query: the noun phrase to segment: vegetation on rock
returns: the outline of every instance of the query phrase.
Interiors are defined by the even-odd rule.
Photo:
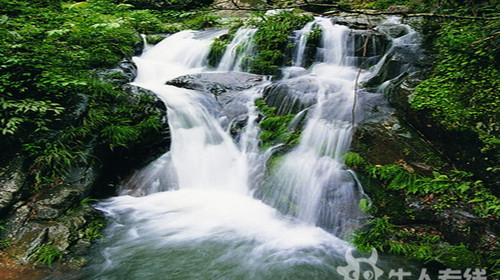
[[[283,144],[289,147],[295,146],[298,142],[300,135],[300,131],[293,130],[289,126],[292,120],[295,116],[294,114],[282,115],[276,115],[275,112],[276,108],[267,106],[262,98],[255,101],[257,107],[263,116],[263,119],[259,123],[261,130],[260,136],[261,146],[265,149],[277,144]]]
[[[366,190],[372,200],[372,205],[367,211],[376,217],[362,230],[354,234],[353,241],[359,248],[365,250],[374,247],[381,251],[405,256],[427,262],[439,262],[447,266],[462,269],[473,267],[487,267],[491,272],[499,265],[495,259],[495,240],[488,234],[495,229],[489,226],[490,219],[497,219],[500,214],[500,199],[494,195],[479,181],[470,180],[472,174],[457,171],[446,174],[434,172],[432,177],[426,177],[405,169],[398,165],[372,165],[355,153],[348,153],[345,158],[345,163],[360,174]],[[461,213],[467,211],[467,215],[477,217],[471,222],[460,224],[457,218],[451,217],[449,213]],[[446,223],[453,223],[452,228],[448,228]]]
[[[429,78],[418,85],[410,101],[413,108],[430,120],[430,125],[437,125],[442,130],[452,133],[449,137],[459,136],[455,140],[462,151],[453,152],[451,156],[464,165],[475,157],[482,159],[482,166],[471,171],[484,173],[490,171],[486,176],[494,177],[500,158],[500,128],[499,123],[500,109],[500,93],[498,89],[500,85],[500,75],[497,62],[499,54],[494,54],[498,47],[496,42],[499,38],[498,23],[487,21],[456,21],[441,25],[437,32],[434,47],[437,51],[437,62]],[[477,152],[463,152],[468,150],[472,150],[477,147]],[[467,139],[471,141],[477,139],[473,145]]]

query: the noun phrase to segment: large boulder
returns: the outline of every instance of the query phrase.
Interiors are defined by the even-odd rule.
[[[223,126],[232,126],[231,130],[233,135],[237,135],[240,130],[244,125],[248,116],[248,103],[254,98],[252,92],[246,91],[265,83],[266,80],[264,76],[254,74],[239,72],[210,72],[208,73],[203,73],[187,75],[176,78],[167,82],[168,85],[199,91],[203,95],[209,111],[213,109],[209,107],[215,106],[219,107],[221,112],[218,116],[222,121]]]
[[[374,164],[382,165],[393,164],[397,164],[402,166],[410,172],[418,172],[422,174],[430,174],[434,166],[445,166],[446,164],[427,141],[420,136],[413,128],[409,126],[403,121],[399,120],[396,116],[392,115],[377,120],[364,123],[359,125],[353,137],[352,148],[353,151],[359,153],[365,158]]]
[[[167,82],[167,84],[183,88],[209,92],[215,95],[219,95],[225,92],[234,91],[239,91],[251,88],[262,83],[264,80],[264,76],[254,74],[239,72],[210,72],[208,73],[203,73],[187,75],[176,78]]]

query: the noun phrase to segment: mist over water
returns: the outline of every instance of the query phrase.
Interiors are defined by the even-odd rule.
[[[246,108],[244,126],[235,138],[230,132],[231,122],[220,110],[215,95],[164,84],[167,81],[186,74],[209,72],[206,62],[212,41],[225,31],[183,31],[172,35],[134,59],[139,71],[134,84],[155,92],[166,103],[172,143],[169,151],[133,176],[121,189],[121,195],[99,203],[97,208],[107,216],[108,224],[102,239],[94,251],[94,260],[85,272],[88,279],[341,279],[336,268],[345,264],[344,254],[353,247],[342,239],[367,216],[358,209],[359,199],[367,199],[353,173],[344,166],[342,159],[348,150],[355,125],[353,114],[363,115],[361,105],[353,111],[355,83],[374,74],[356,67],[351,58],[354,52],[347,27],[333,24],[329,19],[318,18],[298,32],[297,42],[293,67],[283,69],[284,73],[301,69],[301,74],[285,76],[283,83],[302,84],[306,81],[313,85],[314,103],[302,113],[305,117],[304,127],[298,145],[282,157],[275,170],[266,170],[266,163],[273,150],[262,151],[259,146],[258,112],[254,104],[255,99],[263,96],[264,89],[270,82],[242,91],[235,98]],[[241,71],[244,52],[251,52],[254,29],[242,28],[236,35],[222,59],[217,71]],[[303,55],[307,41],[306,36],[314,25],[322,29],[322,42],[317,51],[314,64],[308,69],[303,68]],[[387,265],[380,261],[379,268]]]

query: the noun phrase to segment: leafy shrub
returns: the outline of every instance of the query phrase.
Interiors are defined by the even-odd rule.
[[[133,10],[130,6],[103,0],[92,0],[55,7],[48,5],[41,8],[31,1],[0,1],[0,9],[6,13],[0,16],[0,133],[0,150],[23,150],[32,161],[31,172],[35,181],[33,185],[35,192],[44,186],[57,184],[69,168],[83,163],[90,158],[88,146],[90,142],[97,141],[106,149],[113,152],[131,147],[144,140],[143,133],[157,133],[162,125],[159,113],[150,107],[151,100],[131,100],[115,85],[100,81],[95,74],[94,68],[107,68],[117,65],[123,58],[132,56],[138,44],[143,44],[138,32],[158,32],[166,28],[161,19],[169,13]]]
[[[350,152],[345,157],[345,164],[356,170],[364,182],[364,186],[372,201],[372,205],[367,210],[376,217],[360,230],[354,233],[352,241],[360,250],[369,250],[374,247],[381,251],[404,256],[426,262],[437,261],[449,267],[460,268],[466,268],[476,266],[494,266],[495,258],[489,250],[476,250],[477,246],[471,243],[461,244],[448,243],[438,231],[431,225],[419,224],[417,215],[413,208],[408,207],[407,201],[418,201],[426,207],[426,211],[438,212],[455,207],[469,211],[481,218],[490,219],[496,219],[500,214],[500,199],[494,195],[479,181],[472,180],[472,174],[459,171],[453,171],[448,174],[433,172],[432,176],[425,176],[413,173],[398,165],[374,165],[368,162],[358,154]]]
[[[167,1],[163,0],[116,0],[116,2],[121,3],[129,4],[133,5],[136,9],[156,9],[163,10],[161,9],[178,10],[187,10],[199,8],[213,3],[213,0],[171,0]]]

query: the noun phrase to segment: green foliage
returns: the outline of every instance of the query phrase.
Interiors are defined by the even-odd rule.
[[[95,220],[86,225],[83,232],[82,233],[84,239],[90,242],[95,240],[101,237],[102,235],[101,233],[104,226],[104,224],[102,220]]]
[[[435,42],[435,48],[439,50],[438,61],[431,77],[423,82],[415,89],[415,93],[411,100],[412,107],[425,113],[447,130],[452,131],[464,131],[476,134],[482,142],[482,152],[494,151],[498,154],[500,143],[498,136],[500,132],[499,120],[500,112],[500,93],[498,89],[500,85],[500,75],[495,54],[497,47],[496,43],[499,38],[498,24],[486,21],[476,22],[467,21],[467,22],[458,21],[442,25],[438,33],[438,38]]]
[[[369,9],[381,10],[385,10],[391,6],[398,6],[404,5],[408,6],[411,2],[407,0],[376,0],[368,3],[369,4],[364,5],[364,8]]]
[[[40,263],[44,264],[48,266],[52,265],[55,261],[59,260],[63,257],[61,250],[54,246],[50,245],[40,245],[32,256],[33,260],[34,258],[35,263]]]
[[[311,16],[287,11],[283,11],[274,15],[260,15],[259,19],[255,18],[249,23],[259,28],[254,37],[257,53],[253,59],[251,72],[268,75],[276,75],[278,68],[288,63],[285,58],[286,51],[290,46],[289,36],[294,30],[302,28],[305,24],[314,18]]]
[[[113,2],[123,3],[120,5],[129,5],[132,7],[139,9],[149,9],[166,10],[164,9],[173,10],[182,10],[199,9],[207,5],[211,4],[214,0],[116,0]]]
[[[368,162],[357,153],[348,153],[345,157],[345,164],[356,170],[366,183],[364,186],[372,201],[371,206],[366,202],[360,202],[360,207],[376,217],[368,225],[353,234],[353,242],[359,249],[368,251],[372,248],[392,254],[403,255],[409,258],[420,260],[425,262],[436,261],[453,268],[463,268],[484,266],[493,267],[495,256],[490,256],[488,249],[475,252],[476,245],[468,243],[456,245],[445,242],[439,232],[430,225],[412,225],[412,220],[417,224],[421,216],[406,204],[408,200],[413,202],[418,201],[420,205],[425,205],[426,211],[438,212],[455,207],[469,211],[482,218],[495,219],[500,215],[500,199],[494,195],[479,181],[472,180],[472,174],[460,171],[453,171],[446,174],[433,171],[432,176],[425,176],[411,172],[398,165],[374,165]]]
[[[414,12],[436,12],[442,14],[464,15],[477,16],[492,14],[498,12],[497,4],[495,1],[473,0],[359,0],[347,1],[341,0],[338,4],[339,7],[346,9],[356,9],[360,8],[365,9],[372,9],[385,11],[392,6],[404,6],[409,8]]]
[[[85,198],[80,201],[80,205],[84,206],[88,206],[90,202],[91,203],[96,202],[99,200],[97,199],[92,198],[86,197],[88,198]]]
[[[151,107],[151,99],[143,95],[131,99],[115,85],[99,80],[93,69],[113,67],[125,57],[133,56],[137,44],[143,44],[139,33],[165,32],[172,17],[178,18],[185,13],[178,12],[135,10],[129,5],[117,4],[107,0],[91,0],[84,2],[39,6],[41,2],[0,0],[0,110],[0,149],[22,149],[32,160],[31,173],[34,179],[34,191],[58,183],[71,167],[81,164],[92,158],[88,150],[89,142],[95,141],[112,151],[131,147],[144,140],[143,134],[159,133],[162,124],[159,113]]]
[[[184,22],[184,26],[188,29],[194,29],[198,30],[205,29],[217,26],[219,23],[220,18],[217,16],[213,14],[209,13],[202,13],[191,19],[189,19]]]
[[[43,169],[48,169],[47,172],[52,176],[63,174],[65,174],[72,165],[78,160],[86,161],[83,153],[78,145],[73,146],[69,146],[58,140],[54,141],[39,141],[23,145],[24,150],[34,159],[33,168],[40,172]]]
[[[279,143],[282,143],[288,146],[292,146],[296,145],[298,141],[300,136],[300,132],[289,129],[289,125],[292,120],[295,116],[294,114],[286,115],[282,116],[274,114],[275,108],[267,106],[263,99],[257,99],[255,102],[260,112],[265,116],[263,120],[260,121],[259,125],[261,129],[260,138],[263,147],[266,148]]]
[[[352,241],[359,250],[368,251],[374,248],[382,252],[399,255],[403,255],[409,258],[419,260],[425,262],[437,261],[448,267],[462,269],[481,266],[483,262],[478,254],[470,250],[464,245],[451,245],[443,241],[441,236],[432,234],[432,229],[424,229],[421,232],[414,228],[398,226],[391,223],[390,218],[386,217],[374,218],[363,231],[356,231],[352,237]]]
[[[2,109],[0,112],[0,127],[2,135],[15,135],[20,128],[25,128],[29,127],[31,131],[35,131],[35,132],[43,130],[46,131],[50,129],[47,126],[49,122],[53,121],[55,116],[59,115],[65,110],[57,103],[48,101],[36,100],[29,98],[21,100],[6,100],[0,96],[0,108]]]
[[[365,213],[369,213],[371,210],[371,202],[367,199],[363,199],[365,198],[361,199],[360,198],[359,204],[360,205],[358,205],[361,211]]]
[[[355,169],[359,169],[364,168],[367,164],[367,163],[363,157],[362,157],[357,153],[351,152],[349,152],[344,155],[344,163],[351,168]]]
[[[396,165],[388,165],[384,166],[376,165],[369,165],[364,167],[364,170],[374,178],[378,179],[383,183],[385,188],[389,190],[401,190],[410,195],[417,195],[421,197],[431,194],[436,197],[433,206],[434,209],[439,211],[450,207],[460,201],[471,205],[475,213],[481,217],[496,217],[500,216],[500,199],[495,196],[485,187],[481,181],[468,181],[472,174],[459,171],[453,171],[450,175],[433,172],[433,177],[427,177],[408,172],[400,166]]]

